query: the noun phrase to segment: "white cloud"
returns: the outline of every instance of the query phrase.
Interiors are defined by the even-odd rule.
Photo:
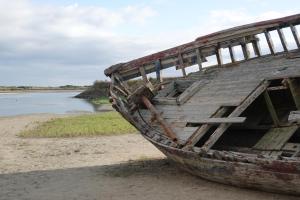
[[[182,29],[179,22],[177,30],[161,31],[155,27],[156,31],[155,36],[146,32],[138,36],[134,34],[136,30],[143,31],[150,21],[160,14],[151,7],[140,5],[130,5],[114,10],[98,6],[85,6],[74,4],[65,6],[36,4],[26,0],[0,0],[0,85],[7,84],[34,84],[31,80],[40,80],[39,84],[64,84],[63,79],[66,83],[87,84],[87,80],[104,79],[103,70],[111,64],[135,58],[183,43],[191,41],[199,36],[233,26],[282,16],[294,13],[293,11],[288,12],[268,11],[255,16],[243,9],[237,10],[213,10],[203,19],[203,15],[190,29]],[[158,4],[166,0],[155,0]],[[51,80],[61,80],[53,83]]]
[[[104,79],[103,70],[110,65],[125,59],[129,59],[137,55],[142,55],[151,45],[146,44],[140,40],[124,36],[118,31],[118,27],[128,25],[135,26],[144,25],[149,18],[153,17],[156,13],[151,7],[145,6],[129,6],[116,10],[112,10],[98,6],[83,6],[76,4],[65,6],[57,6],[34,4],[29,1],[23,0],[14,0],[8,1],[0,0],[0,32],[2,36],[0,39],[0,85],[7,84],[14,79],[22,84],[30,83],[31,78],[26,76],[21,78],[17,77],[19,72],[24,72],[24,74],[32,74],[32,76],[41,76],[41,80],[42,84],[51,84],[50,81],[54,79],[61,80],[65,78],[67,82],[74,82],[81,83],[80,80],[70,80],[69,74],[55,74],[52,69],[59,67],[66,69],[72,74],[71,69],[75,68],[83,73],[91,75],[91,81],[97,78]],[[11,80],[7,80],[9,76]]]

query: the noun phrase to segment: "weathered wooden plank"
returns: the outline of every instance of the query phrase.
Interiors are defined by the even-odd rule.
[[[295,41],[298,49],[300,48],[300,44],[298,31],[297,30],[294,25],[291,24],[290,27],[292,33]]]
[[[116,80],[120,86],[124,89],[127,94],[131,94],[131,92],[128,85],[125,81],[123,81],[119,74],[114,74],[114,77],[113,75],[112,80],[116,81],[114,80]],[[115,83],[114,85],[116,85]]]
[[[244,57],[245,60],[248,60],[250,57],[250,53],[249,49],[247,45],[247,43],[241,43],[242,50]]]
[[[274,86],[272,87],[268,87],[267,90],[270,91],[283,90],[289,89],[285,86]]]
[[[190,98],[200,89],[203,84],[201,81],[196,81],[198,82],[195,82],[189,87],[178,97],[177,98],[176,100],[179,105],[184,103]]]
[[[228,47],[230,55],[231,61],[232,63],[236,62],[235,54],[234,50],[230,44]]]
[[[139,70],[142,76],[142,78],[145,84],[147,84],[149,82],[145,71],[145,69],[143,66],[139,68]]]
[[[221,66],[223,64],[223,60],[221,50],[222,49],[218,48],[216,50],[216,56],[218,65]]]
[[[149,110],[152,114],[153,116],[158,122],[164,130],[165,133],[169,138],[175,142],[178,142],[176,135],[173,131],[171,127],[170,127],[168,123],[167,124],[163,118],[162,118],[160,114],[147,98],[144,96],[141,97],[144,104]]]
[[[234,117],[224,118],[220,118],[212,117],[214,118],[200,119],[196,119],[193,121],[188,121],[188,123],[201,124],[213,124],[230,123],[244,123],[246,119],[246,117]]]
[[[196,49],[197,62],[199,69],[200,72],[202,69],[202,62],[201,53],[199,48]]]
[[[180,69],[181,68],[183,76],[186,77],[187,74],[186,73],[184,63],[183,58],[181,53],[180,52],[178,56],[179,64]]]
[[[176,130],[176,132],[177,136],[180,140],[185,141],[189,138],[198,127],[184,127],[184,128]]]
[[[291,111],[288,117],[288,121],[291,122],[299,122],[300,120],[300,111],[298,110],[296,111]]]
[[[298,143],[286,143],[282,148],[281,150],[286,151],[290,151],[295,152],[300,150],[300,144]]]
[[[284,34],[281,28],[277,28],[277,30],[281,43],[284,50],[286,53],[288,51],[287,44]]]
[[[289,126],[291,127],[286,127],[274,128],[270,129],[258,142],[253,148],[255,149],[262,150],[281,150],[281,149],[289,139],[295,132],[298,128],[298,126]]]
[[[299,109],[300,111],[300,83],[298,79],[288,78],[290,79],[287,79],[290,90],[294,100],[295,104],[298,110]]]
[[[275,54],[275,50],[273,41],[271,36],[269,32],[267,31],[264,32],[266,39],[267,43],[269,47],[269,49],[272,55],[273,54],[274,55]]]
[[[162,72],[161,67],[162,69],[161,62],[162,61],[158,60],[156,62],[155,60],[156,74],[156,78],[158,82],[158,83],[162,83],[163,82],[162,73],[161,75]]]
[[[165,86],[162,90],[161,89],[155,97],[156,98],[163,97],[167,97],[175,88],[175,81],[170,82],[169,84],[165,85]]]
[[[205,134],[212,126],[211,124],[205,124],[197,128],[196,131],[189,137],[184,145],[186,147],[190,146],[194,146]],[[216,117],[220,117],[224,115],[228,110],[228,108],[224,107],[222,107],[218,110],[217,110],[215,114],[211,116]]]
[[[280,125],[280,121],[279,120],[275,109],[272,102],[267,90],[264,93],[264,98],[268,109],[270,114],[275,126],[279,126]]]
[[[259,45],[258,38],[257,40],[253,40],[252,43],[255,55],[259,57],[261,56],[261,52],[260,43]]]
[[[256,98],[265,91],[269,83],[265,81],[260,85],[243,101],[241,105],[236,108],[228,117],[235,117],[240,115]],[[217,141],[222,135],[231,125],[230,123],[224,123],[220,125],[210,137],[203,146],[203,148],[207,150],[211,148]]]

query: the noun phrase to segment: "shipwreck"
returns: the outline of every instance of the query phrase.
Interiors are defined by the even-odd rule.
[[[300,195],[300,44],[300,39],[296,29],[300,22],[300,14],[239,26],[200,37],[191,42],[127,62],[114,65],[105,70],[105,74],[111,78],[110,95],[113,107],[127,120],[139,130],[144,137],[152,143],[170,159],[174,161],[183,169],[193,174],[209,180],[241,187],[254,188],[262,190]],[[175,78],[163,77],[165,70],[170,74],[170,69],[181,74]],[[141,79],[133,85],[131,80]]]

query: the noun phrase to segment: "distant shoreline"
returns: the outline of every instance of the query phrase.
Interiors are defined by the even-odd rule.
[[[27,89],[21,90],[23,89],[17,90],[1,90],[0,88],[0,94],[11,93],[51,93],[56,92],[54,93],[63,92],[82,92],[86,89]]]

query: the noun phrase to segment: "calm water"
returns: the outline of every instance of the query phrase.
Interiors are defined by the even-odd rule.
[[[72,98],[72,97],[79,93],[77,92],[60,92],[54,93],[17,93],[9,94],[11,93],[0,94],[0,116],[7,116],[24,114],[41,113],[51,113],[62,114],[66,113],[87,112],[93,112],[97,111],[97,107],[82,99]]]

